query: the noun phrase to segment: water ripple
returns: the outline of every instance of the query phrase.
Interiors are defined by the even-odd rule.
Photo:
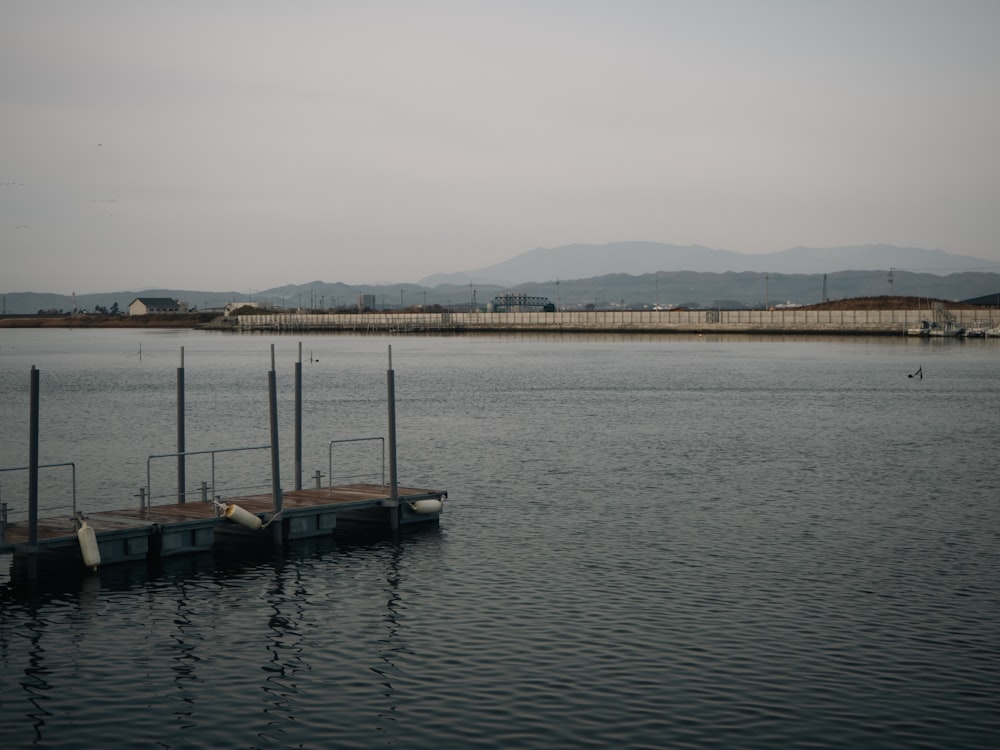
[[[5,747],[151,746],[164,747],[661,748],[992,748],[1000,729],[1000,641],[997,637],[1000,509],[995,502],[994,468],[976,458],[1000,425],[1000,378],[990,351],[964,348],[938,356],[920,394],[899,385],[912,353],[884,343],[662,345],[652,342],[552,342],[433,339],[407,341],[407,371],[398,378],[402,474],[450,490],[442,527],[402,538],[341,536],[270,550],[228,552],[167,561],[157,570],[128,566],[70,580],[34,597],[0,593],[0,733]],[[378,414],[385,340],[317,336],[311,343],[321,362],[357,359],[352,372],[322,371],[307,442],[323,444],[330,421],[365,428]],[[112,408],[136,415],[149,397],[169,422],[171,378],[132,369],[102,385],[102,368],[65,365],[74,385],[52,407],[66,415],[84,392],[88,418],[107,421],[98,429],[146,448],[133,419],[113,421]],[[246,367],[248,338],[215,338],[214,371],[190,376],[204,440],[224,439],[261,373]],[[109,495],[142,459],[127,455],[100,480],[85,479],[83,496]],[[75,446],[81,425],[47,423],[56,447]],[[258,414],[237,438],[252,443],[265,419]],[[110,467],[113,458],[89,442],[83,449]]]

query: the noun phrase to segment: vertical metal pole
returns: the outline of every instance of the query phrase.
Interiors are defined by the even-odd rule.
[[[298,360],[295,364],[295,490],[302,490],[302,345],[299,341]]]
[[[185,490],[186,482],[185,431],[184,414],[185,410],[184,395],[184,349],[182,345],[180,356],[180,366],[177,371],[177,450],[178,454],[177,475],[178,488],[177,497],[178,503],[186,503],[186,494]]]
[[[37,542],[38,530],[38,486],[39,452],[39,372],[33,364],[31,369],[30,392],[29,449],[29,468],[28,509],[29,513],[28,534],[28,543],[31,555]]]
[[[394,383],[394,372],[392,368],[391,344],[388,353],[389,366],[387,372],[388,431],[389,450],[390,486],[390,497],[393,502],[390,512],[390,528],[394,531],[399,529],[401,509],[398,504],[397,450]]]
[[[272,471],[272,490],[274,513],[279,514],[282,509],[282,496],[280,484],[280,467],[278,437],[276,377],[274,358],[274,347],[272,343],[271,348],[272,367],[268,374],[269,392],[269,403]],[[274,525],[274,543],[280,547],[282,543],[282,534],[283,520],[279,519]]]

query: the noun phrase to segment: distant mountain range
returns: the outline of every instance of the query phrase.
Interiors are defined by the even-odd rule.
[[[530,250],[498,264],[460,273],[435,274],[421,280],[420,284],[432,287],[441,284],[488,283],[506,286],[529,282],[580,279],[616,273],[635,274],[682,271],[703,273],[752,272],[787,274],[821,274],[841,271],[884,270],[894,269],[943,275],[960,272],[1000,272],[1000,264],[974,257],[953,255],[941,250],[898,247],[886,244],[825,248],[796,247],[778,252],[753,255],[695,245],[683,246],[652,242],[632,241],[600,245],[578,244]]]
[[[280,308],[305,309],[340,309],[356,307],[359,295],[372,295],[378,309],[397,310],[435,306],[466,310],[474,303],[481,309],[497,294],[513,291],[547,298],[565,308],[593,307],[599,309],[660,305],[755,307],[786,302],[808,304],[834,299],[894,294],[957,301],[1000,293],[1000,263],[933,250],[877,245],[836,248],[795,248],[771,254],[750,255],[695,246],[679,246],[648,242],[622,242],[605,245],[573,245],[528,251],[500,264],[468,272],[427,276],[418,283],[359,285],[316,281],[255,292],[252,298],[240,292],[157,289],[78,295],[20,292],[0,294],[0,314],[34,314],[41,311],[91,310],[116,305],[124,312],[135,297],[173,297],[198,310],[220,308],[230,302],[252,301]]]

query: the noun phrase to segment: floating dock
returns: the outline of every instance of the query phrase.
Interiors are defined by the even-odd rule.
[[[274,512],[272,495],[266,494],[230,498],[223,502],[196,501],[131,509],[94,512],[78,518],[66,516],[38,520],[36,542],[30,550],[28,522],[4,524],[0,537],[0,554],[25,555],[33,551],[47,558],[58,557],[83,564],[77,532],[82,519],[95,532],[102,565],[146,560],[211,550],[216,544],[234,539],[270,541],[272,528],[277,524],[283,541],[331,535],[339,526],[375,525],[388,529],[393,525],[391,517],[396,510],[400,527],[438,521],[447,491],[399,487],[394,501],[388,487],[375,484],[352,484],[284,492],[281,515]],[[255,529],[241,524],[226,515],[225,509],[236,506],[260,520],[260,527]]]
[[[394,376],[390,346],[387,375],[389,478],[386,482],[386,438],[373,437],[330,441],[330,464],[335,443],[382,441],[381,482],[358,483],[322,486],[318,470],[314,489],[301,488],[301,343],[295,372],[296,393],[295,490],[282,490],[279,466],[277,400],[273,344],[268,375],[271,445],[189,452],[184,449],[184,382],[183,347],[178,375],[178,452],[148,457],[146,486],[140,489],[138,508],[84,512],[78,510],[75,463],[40,464],[38,419],[39,371],[32,366],[29,450],[29,467],[0,468],[0,472],[28,471],[27,521],[8,522],[8,503],[0,503],[0,554],[14,554],[14,572],[35,579],[41,562],[97,570],[102,566],[117,563],[157,560],[171,556],[207,551],[224,542],[267,543],[279,546],[287,541],[330,535],[340,526],[375,526],[397,533],[402,527],[438,523],[447,491],[400,486],[397,477]],[[215,485],[214,454],[267,448],[271,455],[271,491],[267,493],[224,497]],[[38,469],[72,466],[72,507],[70,513],[43,516],[39,511]],[[177,503],[154,505],[146,500],[150,492],[149,459],[175,458],[177,462]],[[202,481],[201,500],[187,500],[185,463],[189,455],[212,454],[212,485]]]

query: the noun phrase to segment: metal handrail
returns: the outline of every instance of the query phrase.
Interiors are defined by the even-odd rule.
[[[267,444],[268,445],[194,451],[188,451],[150,455],[147,459],[147,475],[146,492],[149,499],[153,498],[151,482],[151,463],[153,459],[167,458],[184,456],[207,455],[211,455],[211,487],[209,495],[214,497],[216,484],[215,479],[215,455],[219,453],[224,453],[259,450],[269,450],[271,446]]]
[[[76,470],[75,463],[71,462],[61,462],[63,463],[41,464],[36,467],[40,469],[44,468],[71,467],[72,503],[73,516],[75,516],[77,511],[77,498],[76,475]],[[0,472],[23,471],[27,471],[32,468],[28,466],[26,467],[18,467],[0,468]]]
[[[381,441],[381,485],[386,486],[385,475],[385,437],[365,437],[361,438],[343,439],[330,441],[329,447],[328,468],[328,473],[329,487],[333,488],[333,460],[332,462],[333,446],[337,444],[356,442],[377,441]],[[364,475],[343,475],[340,477],[346,479]]]

